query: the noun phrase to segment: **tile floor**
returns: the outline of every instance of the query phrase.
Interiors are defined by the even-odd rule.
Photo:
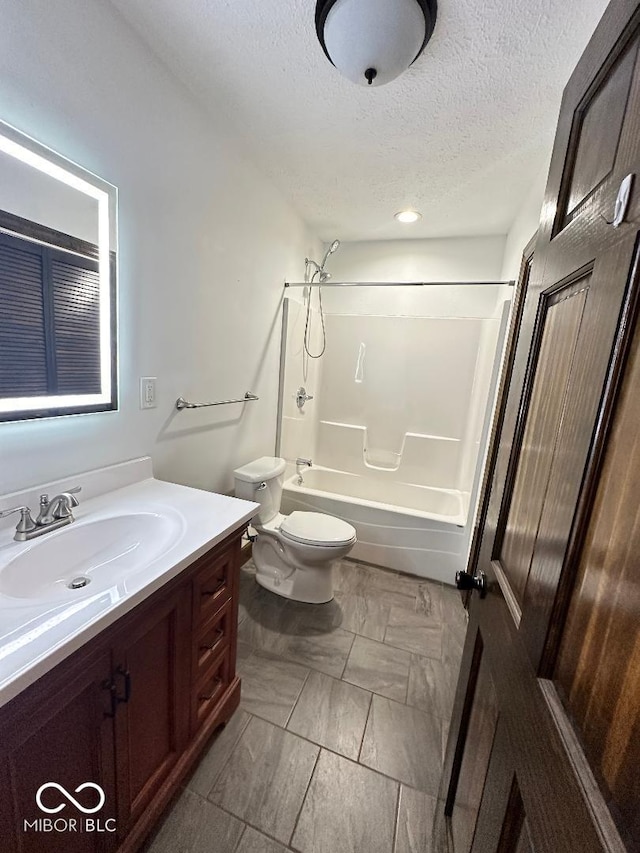
[[[457,591],[438,584],[345,560],[336,570],[334,602],[324,605],[306,605],[279,598],[256,585],[251,560],[242,568],[239,625],[238,670],[242,678],[242,702],[231,721],[217,735],[147,849],[149,853],[286,853],[428,853],[435,800],[467,620]]]

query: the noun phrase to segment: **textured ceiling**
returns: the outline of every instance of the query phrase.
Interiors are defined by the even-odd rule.
[[[272,177],[319,238],[351,240],[506,233],[526,193],[550,154],[562,89],[606,6],[607,0],[439,0],[438,24],[428,48],[407,73],[385,87],[366,89],[345,81],[327,61],[317,41],[314,26],[315,0],[110,0],[179,79],[188,86],[218,121],[223,121],[258,166]],[[408,206],[422,211],[423,221],[409,227],[394,222],[393,213]]]

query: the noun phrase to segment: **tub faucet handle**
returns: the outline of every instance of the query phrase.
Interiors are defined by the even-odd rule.
[[[297,391],[295,396],[296,402],[298,409],[302,410],[306,402],[314,399],[313,395],[307,394],[305,387],[301,386]]]

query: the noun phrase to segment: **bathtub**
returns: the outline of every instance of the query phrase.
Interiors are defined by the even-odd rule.
[[[294,510],[323,512],[346,520],[356,528],[358,541],[349,556],[354,559],[372,563],[426,578],[453,584],[456,571],[464,569],[469,538],[465,529],[469,498],[467,494],[455,491],[400,483],[385,483],[373,478],[320,467],[314,467],[303,472],[303,483],[298,486],[297,475],[289,477],[284,483],[282,511],[288,514]]]

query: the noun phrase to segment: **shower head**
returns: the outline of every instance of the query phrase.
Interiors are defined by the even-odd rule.
[[[340,245],[340,241],[336,238],[331,244],[325,254],[321,265],[321,269],[323,269],[330,255],[334,253],[338,249]]]
[[[321,283],[327,281],[332,278],[330,273],[323,270],[320,273],[319,279]]]

